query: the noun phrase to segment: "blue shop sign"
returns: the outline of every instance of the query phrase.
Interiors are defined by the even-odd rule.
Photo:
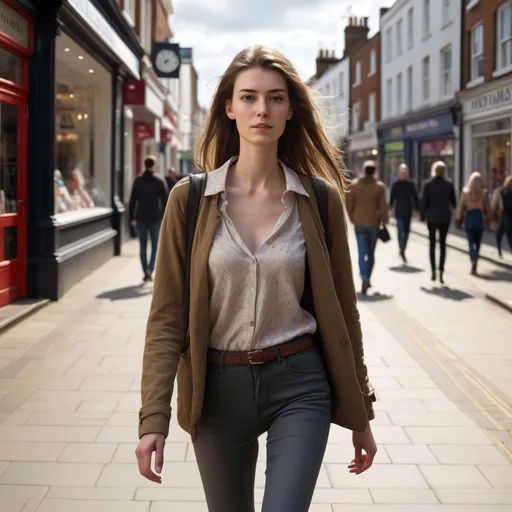
[[[450,133],[453,129],[452,114],[447,113],[436,117],[423,119],[417,121],[405,122],[405,136],[411,138],[423,137],[426,136]]]
[[[379,131],[379,138],[382,140],[392,140],[401,139],[405,136],[404,128],[403,124],[396,125],[384,128]]]

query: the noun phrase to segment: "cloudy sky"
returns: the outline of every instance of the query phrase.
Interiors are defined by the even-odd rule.
[[[246,46],[257,43],[280,49],[294,64],[304,80],[314,74],[316,57],[320,48],[334,49],[339,57],[343,49],[343,30],[347,23],[348,16],[369,17],[370,36],[379,30],[379,8],[392,6],[394,0],[174,0],[175,12],[171,20],[176,42],[194,48],[194,62],[199,75],[199,101],[204,106],[208,106],[218,78],[227,67],[236,53]]]

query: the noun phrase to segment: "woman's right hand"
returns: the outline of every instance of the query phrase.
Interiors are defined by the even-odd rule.
[[[138,465],[140,474],[149,480],[157,483],[161,483],[161,478],[160,474],[162,471],[164,460],[164,454],[165,438],[163,434],[155,433],[150,433],[142,436],[136,449],[135,453],[138,461]],[[152,455],[155,451],[155,469],[156,473],[151,469]]]

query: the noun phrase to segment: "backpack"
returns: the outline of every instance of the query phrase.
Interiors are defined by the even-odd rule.
[[[207,173],[191,174],[186,215],[186,248],[185,271],[184,309],[185,321],[184,328],[186,339],[188,334],[189,320],[190,294],[190,275],[192,247],[197,223],[197,219],[200,203],[205,191],[207,179]],[[329,232],[328,203],[328,196],[326,183],[324,180],[314,177],[309,177],[314,190],[324,231],[326,246],[330,251],[331,243]],[[186,341],[181,353],[183,355],[188,351],[188,344]]]

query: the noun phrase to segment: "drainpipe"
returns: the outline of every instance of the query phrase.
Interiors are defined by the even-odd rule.
[[[464,137],[465,133],[462,106],[460,99],[460,94],[464,87],[464,66],[466,58],[465,45],[465,22],[466,2],[460,2],[461,7],[460,16],[460,58],[459,81],[459,91],[456,95],[456,102],[457,116],[459,128],[459,138],[458,142],[459,154],[459,183],[458,192],[460,195],[464,181],[464,169],[465,161],[464,156],[465,150]]]

